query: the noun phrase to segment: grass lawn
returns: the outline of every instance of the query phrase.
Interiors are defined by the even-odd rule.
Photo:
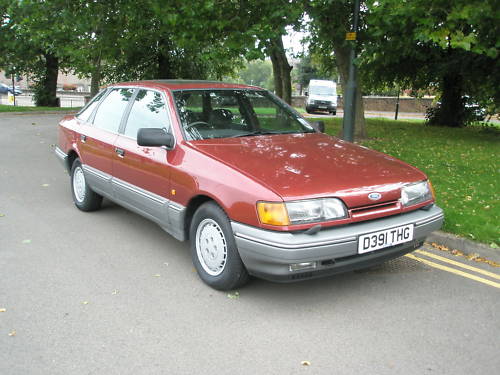
[[[367,129],[370,139],[360,142],[366,146],[389,154],[417,167],[426,173],[432,182],[436,192],[437,204],[445,210],[445,223],[442,230],[488,244],[493,247],[500,247],[500,131],[485,131],[478,127],[461,128],[429,127],[424,125],[422,121],[397,121],[385,119],[375,119],[367,118]],[[321,119],[325,122],[327,134],[338,135],[342,119]]]
[[[26,106],[22,106],[2,105],[0,103],[0,112],[25,112],[48,111],[77,111],[81,108],[73,107],[44,107]]]

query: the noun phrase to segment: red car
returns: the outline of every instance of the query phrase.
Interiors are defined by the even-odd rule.
[[[190,240],[193,262],[202,280],[216,289],[233,289],[243,285],[251,275],[278,281],[291,281],[318,277],[370,266],[399,256],[419,247],[429,233],[440,228],[443,221],[443,211],[435,205],[432,187],[423,172],[390,156],[323,134],[317,124],[311,124],[271,93],[258,87],[202,81],[142,81],[112,85],[101,92],[75,116],[67,116],[59,124],[59,142],[56,152],[71,176],[71,189],[75,205],[84,212],[99,209],[103,196],[154,221],[178,240]]]

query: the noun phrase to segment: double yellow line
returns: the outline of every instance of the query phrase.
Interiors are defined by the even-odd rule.
[[[414,255],[415,253],[458,267],[495,279],[500,280],[500,275],[459,262],[422,250],[416,250],[410,254],[406,254],[407,257],[432,267],[452,273],[477,281],[496,288],[500,288],[500,283],[454,268],[430,261],[430,260]]]

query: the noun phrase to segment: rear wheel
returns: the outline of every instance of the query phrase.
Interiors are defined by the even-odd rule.
[[[101,205],[102,201],[102,196],[98,194],[91,190],[86,181],[82,166],[80,161],[78,158],[74,160],[71,170],[71,188],[72,192],[73,200],[77,208],[83,211],[93,211],[99,209]]]
[[[201,279],[207,284],[215,289],[222,290],[228,290],[237,288],[243,286],[249,279],[248,273],[239,255],[230,223],[224,211],[214,202],[207,202],[198,208],[193,217],[190,229],[191,252],[193,263]]]

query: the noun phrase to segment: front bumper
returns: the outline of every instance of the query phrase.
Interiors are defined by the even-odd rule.
[[[371,266],[402,255],[420,247],[430,233],[441,228],[444,218],[443,211],[435,205],[427,210],[421,209],[407,213],[364,222],[337,227],[326,228],[313,235],[302,233],[281,232],[265,230],[235,222],[231,223],[239,253],[249,273],[268,280],[287,282],[307,278],[313,278],[325,276]],[[358,238],[362,235],[400,226],[414,223],[414,237],[412,241],[363,254],[358,254]],[[315,269],[302,271],[290,271],[290,264],[301,263],[315,261],[317,265]]]
[[[306,105],[307,109],[314,111],[314,110],[327,111],[332,112],[336,112],[337,107],[336,104],[330,103],[309,103]]]

